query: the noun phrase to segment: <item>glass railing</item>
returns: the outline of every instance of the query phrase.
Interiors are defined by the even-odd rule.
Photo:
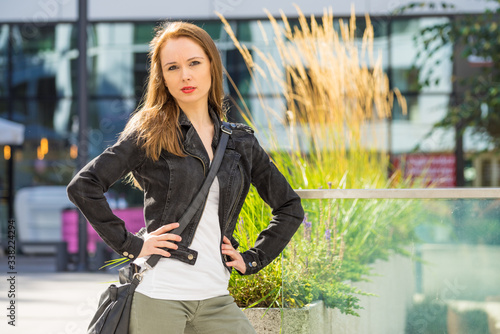
[[[281,315],[282,333],[368,333],[372,334],[409,333],[500,333],[500,188],[476,189],[312,190],[299,191],[307,216],[294,238],[283,254],[283,311]]]

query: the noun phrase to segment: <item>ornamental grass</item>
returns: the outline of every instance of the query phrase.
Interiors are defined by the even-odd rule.
[[[267,145],[271,158],[295,189],[343,189],[384,188],[407,185],[404,180],[388,177],[389,155],[381,149],[376,130],[384,125],[396,101],[404,111],[407,105],[398,90],[390,88],[388,78],[382,68],[382,56],[374,54],[374,31],[369,16],[365,17],[366,27],[363,32],[357,31],[354,11],[348,21],[334,19],[331,9],[326,10],[320,21],[313,16],[307,19],[297,6],[298,20],[291,23],[283,13],[279,21],[267,12],[272,29],[271,35],[259,21],[266,47],[263,51],[256,46],[239,42],[226,19],[219,14],[226,31],[241,54],[248,68],[252,82],[251,89],[257,95],[260,109],[264,111],[265,117],[255,117],[243,98],[235,103],[248,124],[255,128],[258,139]],[[416,239],[410,213],[416,211],[411,201],[330,199],[332,200],[303,200],[306,217],[301,227],[281,256],[256,275],[242,276],[235,273],[230,277],[230,292],[241,307],[301,307],[315,300],[323,300],[327,306],[340,309],[344,313],[357,315],[356,310],[360,308],[358,296],[370,292],[357,290],[351,282],[366,280],[372,275],[369,265],[378,259],[386,259],[394,252],[405,253],[405,248]],[[235,234],[242,252],[252,246],[259,232],[266,227],[272,215],[271,211],[252,187],[241,213]],[[270,94],[280,103],[268,103]]]

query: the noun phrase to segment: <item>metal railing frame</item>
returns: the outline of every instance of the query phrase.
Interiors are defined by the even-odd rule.
[[[496,198],[500,199],[500,188],[416,188],[414,189],[316,189],[301,189],[295,190],[302,199],[492,199]]]

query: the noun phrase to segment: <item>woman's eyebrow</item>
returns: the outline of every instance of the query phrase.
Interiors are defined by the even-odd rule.
[[[192,57],[186,60],[189,61],[190,61],[194,59],[199,58],[204,59],[204,57],[199,56],[196,56]],[[171,65],[169,64],[174,64],[177,62],[173,61],[175,62],[169,62],[163,65],[164,66]]]

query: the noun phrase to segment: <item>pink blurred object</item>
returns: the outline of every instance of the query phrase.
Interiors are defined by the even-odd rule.
[[[68,209],[62,211],[62,239],[67,242],[67,251],[71,254],[78,253],[78,214],[76,209]],[[135,207],[137,208],[116,209],[112,210],[114,214],[125,222],[126,227],[129,232],[136,233],[141,228],[145,226],[144,220],[143,209],[142,207]],[[94,254],[96,250],[96,242],[102,242],[102,240],[97,233],[87,221],[88,240],[87,243],[87,251]]]

